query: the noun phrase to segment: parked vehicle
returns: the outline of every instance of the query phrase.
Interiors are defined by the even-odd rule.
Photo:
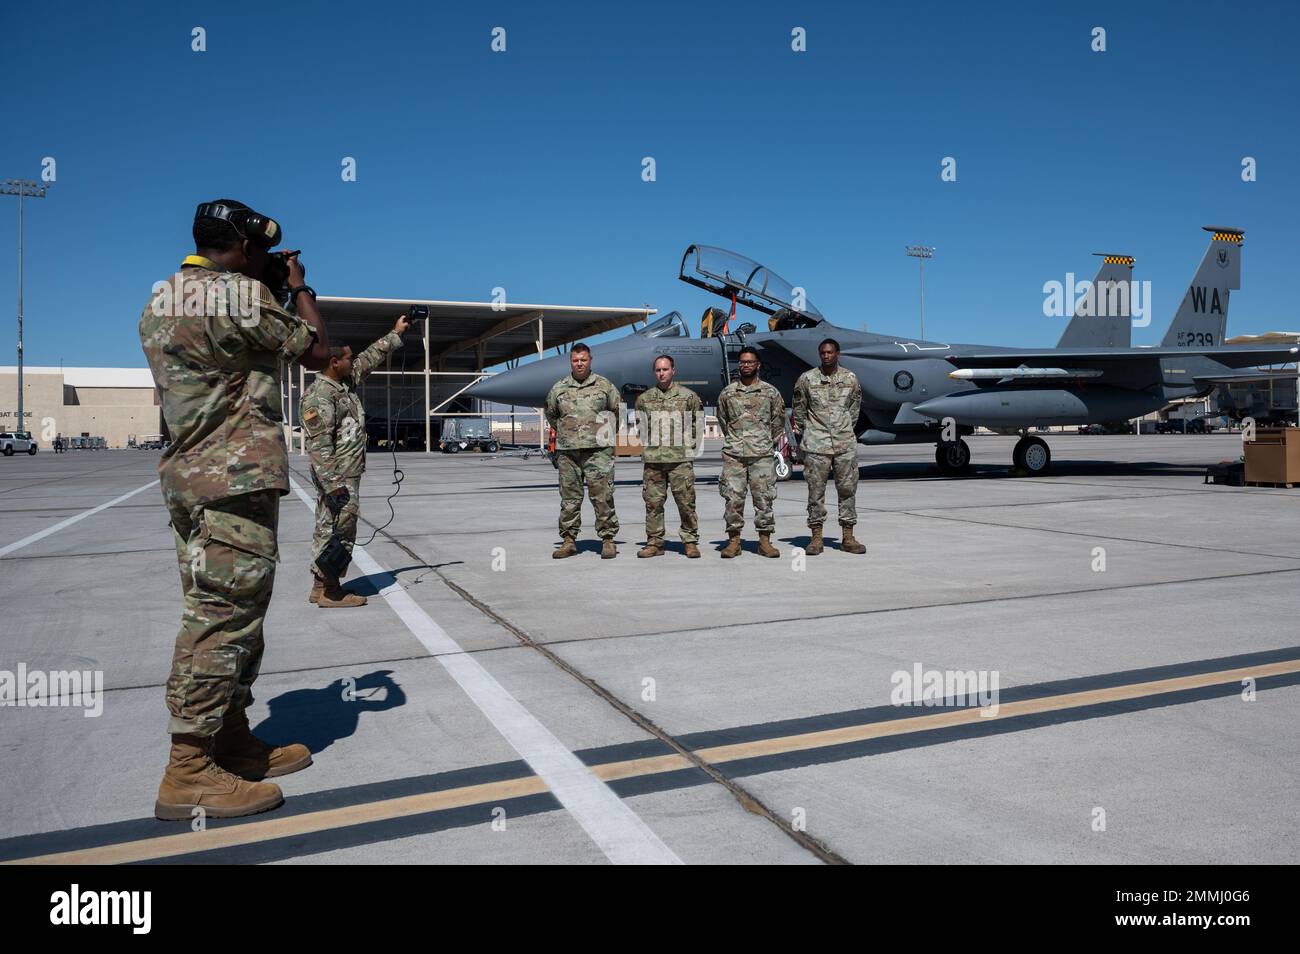
[[[5,456],[12,456],[16,453],[26,453],[34,456],[37,452],[37,442],[33,440],[29,432],[0,432],[0,452]]]
[[[446,453],[458,453],[463,450],[476,450],[492,454],[499,450],[499,443],[492,435],[490,421],[485,418],[448,418],[443,425],[441,436],[439,440],[439,449]]]
[[[1156,423],[1155,430],[1156,434],[1207,434],[1213,429],[1203,418],[1171,418]]]

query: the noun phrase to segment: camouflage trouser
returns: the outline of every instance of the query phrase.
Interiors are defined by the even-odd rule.
[[[184,595],[184,609],[166,692],[170,733],[209,736],[220,730],[225,714],[241,712],[252,700],[251,687],[257,676],[263,652],[263,623],[271,598],[277,558],[278,490],[264,490],[214,502],[189,510],[169,509]]]
[[[804,453],[804,472],[808,493],[808,524],[811,529],[824,525],[827,513],[824,503],[827,481],[833,472],[838,499],[839,523],[843,526],[853,526],[857,523],[856,496],[859,476],[856,452],[851,451],[834,455],[814,453]]]
[[[665,504],[670,489],[677,507],[681,524],[679,535],[683,543],[698,543],[699,539],[695,494],[693,464],[690,460],[674,463],[644,463],[643,484],[643,496],[646,506],[646,535],[648,541],[663,541],[665,537]]]
[[[312,468],[311,474],[317,497],[311,555],[311,573],[318,578],[324,578],[315,561],[328,543],[336,528],[347,551],[350,555],[355,542],[359,517],[359,495],[360,477],[348,478],[344,483],[349,494],[349,500],[336,519],[324,502],[326,489]]]
[[[595,512],[595,529],[600,538],[612,538],[618,533],[619,525],[614,506],[614,450],[610,448],[588,448],[576,450],[557,450],[561,504],[559,531],[561,536],[577,536],[580,529],[584,483]]]
[[[772,455],[738,457],[722,453],[723,466],[719,482],[720,493],[724,499],[725,526],[728,534],[742,532],[744,524],[744,507],[747,490],[752,496],[754,509],[754,526],[760,532],[771,532],[775,530],[773,503],[777,496],[775,462]]]

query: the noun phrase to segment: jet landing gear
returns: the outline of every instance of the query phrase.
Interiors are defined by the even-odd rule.
[[[1051,460],[1050,450],[1045,441],[1035,436],[1023,435],[1017,443],[1013,451],[1013,462],[1015,469],[1029,476],[1040,476],[1048,470]]]
[[[936,444],[935,461],[942,475],[951,477],[964,475],[969,469],[971,454],[969,446],[963,439],[952,442],[941,441]]]

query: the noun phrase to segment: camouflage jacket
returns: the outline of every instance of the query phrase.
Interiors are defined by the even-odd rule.
[[[753,385],[746,387],[738,379],[725,387],[718,398],[718,419],[725,438],[723,453],[733,456],[764,456],[772,453],[777,440],[785,428],[785,404],[780,392],[769,383],[756,379]]]
[[[551,388],[546,400],[545,412],[547,420],[556,431],[556,450],[570,450],[614,446],[617,438],[618,426],[617,414],[620,404],[619,394],[611,382],[592,371],[582,383],[577,382],[570,373]]]
[[[793,400],[793,421],[795,429],[800,432],[800,448],[804,453],[837,454],[856,451],[856,427],[862,400],[861,386],[855,374],[841,367],[830,377],[823,374],[820,368],[811,369],[800,376],[795,385]]]
[[[193,255],[171,279],[157,283],[138,325],[141,344],[160,396],[163,416],[172,441],[158,464],[162,490],[168,505],[184,509],[269,488],[288,493],[288,460],[282,426],[279,376],[281,361],[296,360],[311,347],[316,335],[311,326],[283,308],[261,282],[225,270],[206,259]]]
[[[641,394],[636,401],[637,431],[643,446],[642,459],[644,463],[676,463],[693,459],[697,452],[703,431],[703,403],[694,391],[674,383],[666,392],[656,386]]]
[[[391,332],[354,358],[350,380],[338,381],[319,373],[301,400],[301,415],[313,472],[327,491],[335,490],[348,479],[361,476],[365,470],[366,435],[364,409],[356,390],[371,372],[381,365],[392,351],[403,345],[397,332]]]

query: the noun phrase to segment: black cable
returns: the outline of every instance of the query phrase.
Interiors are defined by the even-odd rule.
[[[404,478],[404,473],[398,465],[395,449],[396,444],[393,438],[393,425],[391,417],[391,403],[388,409],[387,432],[387,439],[392,456],[393,470],[393,479],[392,484],[396,489],[385,499],[391,513],[388,520],[382,525],[375,528],[369,539],[360,545],[364,547],[369,546],[380,532],[387,528],[395,518],[395,511],[392,504],[393,499],[400,493],[401,485]],[[405,353],[401,358],[402,365],[401,367],[402,379],[405,380]],[[391,354],[389,358],[391,368]]]
[[[378,534],[389,526],[395,518],[395,511],[392,504],[393,499],[400,493],[401,484],[404,478],[404,472],[398,467],[395,449],[395,444],[390,437],[389,442],[393,460],[393,473],[394,477],[392,484],[395,488],[385,501],[390,510],[390,516],[384,524],[375,528],[369,539],[359,545],[363,547],[369,546]]]

